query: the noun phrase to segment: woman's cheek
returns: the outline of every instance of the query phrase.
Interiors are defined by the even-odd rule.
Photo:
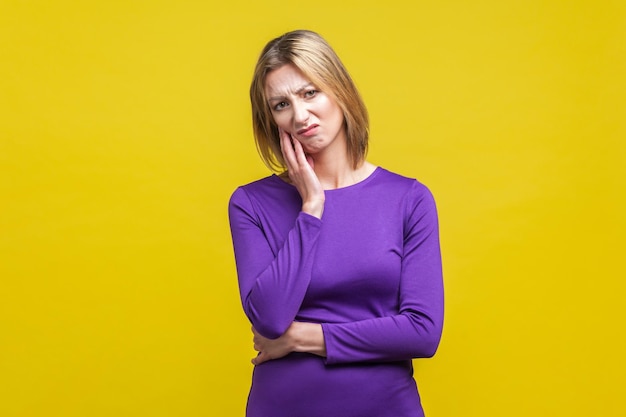
[[[274,115],[274,120],[277,126],[281,129],[289,133],[291,133],[289,128],[290,128],[288,121],[288,117],[283,113],[281,113],[277,115]]]

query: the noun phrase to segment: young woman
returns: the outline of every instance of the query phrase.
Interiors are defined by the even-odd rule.
[[[292,31],[267,43],[258,60],[250,91],[256,144],[264,163],[281,175],[275,174],[238,188],[230,199],[229,212],[242,305],[252,325],[254,348],[258,351],[247,408],[248,417],[403,417],[424,416],[414,378],[411,359],[433,356],[440,341],[443,321],[443,287],[436,207],[430,191],[416,180],[401,176],[365,161],[368,144],[368,115],[359,93],[339,58],[323,38],[311,31]]]

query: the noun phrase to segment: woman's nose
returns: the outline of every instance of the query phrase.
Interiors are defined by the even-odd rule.
[[[294,118],[295,123],[298,124],[306,124],[307,121],[309,117],[309,112],[305,103],[298,103],[297,104],[293,104]]]

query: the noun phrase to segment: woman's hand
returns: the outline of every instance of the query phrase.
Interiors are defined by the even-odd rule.
[[[294,348],[293,342],[290,338],[288,331],[277,339],[268,339],[261,335],[252,326],[254,349],[259,352],[258,356],[252,359],[253,365],[258,365],[269,360],[281,358],[292,352]]]
[[[300,322],[293,322],[284,334],[276,339],[268,339],[261,335],[252,326],[254,349],[260,353],[252,361],[253,365],[258,365],[269,360],[278,359],[283,357],[292,352],[306,352],[322,356],[326,356],[326,351],[322,327],[320,324]]]
[[[324,207],[325,196],[323,188],[314,171],[314,163],[312,158],[305,154],[304,150],[300,142],[292,138],[291,134],[281,129],[279,131],[281,148],[284,160],[287,166],[289,178],[298,191],[303,201],[302,211],[312,215],[321,219]]]

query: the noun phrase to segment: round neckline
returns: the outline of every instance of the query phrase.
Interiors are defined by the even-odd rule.
[[[330,192],[330,193],[335,192],[339,192],[345,190],[347,190],[364,185],[369,182],[377,176],[379,172],[383,170],[380,166],[376,166],[374,170],[366,177],[362,180],[353,184],[342,187],[331,189],[325,189],[324,191],[325,193]],[[296,187],[292,184],[288,183],[282,179],[276,174],[272,174],[272,178],[275,178],[275,180],[291,188],[295,189]]]

